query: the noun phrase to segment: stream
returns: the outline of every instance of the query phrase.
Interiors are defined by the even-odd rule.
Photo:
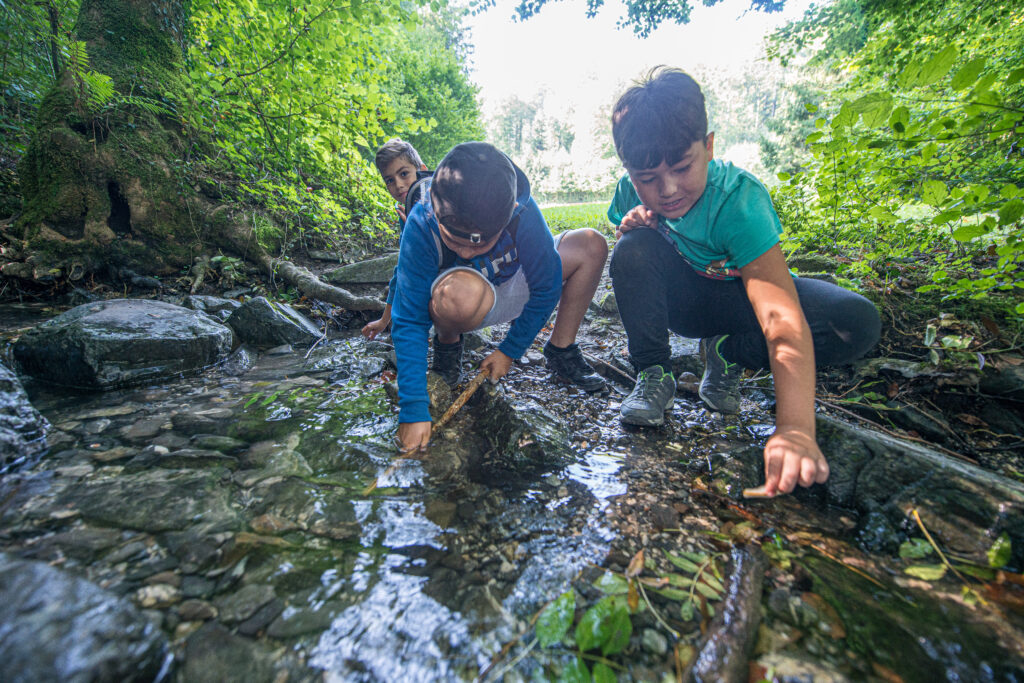
[[[227,361],[196,376],[125,390],[81,394],[25,380],[31,402],[51,424],[45,455],[0,475],[0,550],[22,560],[41,561],[132,603],[168,642],[159,671],[139,672],[139,680],[342,681],[567,680],[574,649],[531,646],[533,619],[551,600],[574,588],[580,605],[601,595],[593,587],[609,569],[621,573],[637,549],[647,548],[647,574],[666,576],[664,557],[670,552],[704,552],[728,574],[728,547],[756,540],[772,561],[751,628],[752,676],[791,680],[1021,680],[1021,611],[970,610],[957,582],[937,588],[901,575],[891,544],[871,542],[861,516],[811,492],[759,506],[741,502],[737,491],[757,481],[757,446],[771,431],[767,394],[755,395],[752,415],[728,428],[722,416],[709,416],[697,400],[679,399],[668,428],[648,432],[623,428],[616,419],[625,388],[594,398],[545,383],[543,368],[526,360],[502,386],[481,391],[531,397],[551,411],[569,433],[569,463],[516,472],[489,459],[487,436],[474,421],[482,403],[472,401],[440,436],[427,459],[395,461],[396,414],[387,392],[386,348],[351,331],[311,349],[237,350]],[[695,675],[680,658],[701,649],[713,614],[681,619],[678,604],[654,595],[634,619],[633,641],[614,666],[619,680],[675,680],[678,675]],[[11,308],[0,316],[7,330],[23,329],[53,312]],[[1007,503],[1019,515],[1020,499]]]

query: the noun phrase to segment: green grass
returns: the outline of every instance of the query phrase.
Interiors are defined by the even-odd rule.
[[[607,202],[595,202],[593,203],[553,206],[542,209],[542,213],[553,234],[581,228],[593,228],[609,236],[614,233],[606,212],[608,207]]]

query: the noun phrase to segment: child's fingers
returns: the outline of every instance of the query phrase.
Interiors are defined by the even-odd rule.
[[[800,459],[800,471],[799,482],[801,486],[806,487],[810,486],[816,482],[819,475],[819,463],[813,457],[805,457]]]

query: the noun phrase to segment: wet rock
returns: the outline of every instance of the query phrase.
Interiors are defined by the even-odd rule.
[[[196,448],[208,450],[214,450],[229,454],[238,452],[248,446],[247,442],[237,439],[225,436],[206,434],[199,434],[192,437],[192,443]]]
[[[151,681],[156,679],[167,655],[168,645],[162,633],[130,603],[84,580],[76,578],[42,563],[15,559],[5,554],[0,555],[0,679],[11,681]]]
[[[218,467],[225,467],[229,469],[235,469],[238,465],[237,459],[217,451],[188,448],[171,452],[158,458],[155,464],[160,467],[171,469],[202,469]]]
[[[823,451],[828,454],[832,473],[826,485],[828,501],[841,506],[854,506],[861,514],[859,529],[863,536],[869,520],[876,530],[893,529],[917,530],[908,513],[915,508],[940,545],[984,566],[993,539],[1005,530],[1011,538],[1014,566],[1024,561],[1024,485],[918,444],[850,426],[836,420],[819,416],[817,426],[818,439]],[[875,537],[874,542],[883,546],[895,547],[906,537],[901,534],[888,539]]]
[[[984,393],[1006,399],[1010,399],[1019,401],[1024,400],[1024,365],[1017,365],[1003,364],[998,366],[994,365],[987,365],[982,375],[979,388]]]
[[[185,529],[192,527],[199,529],[234,529],[240,526],[238,514],[230,503],[229,493],[222,484],[219,476],[209,471],[188,471],[154,470],[97,481],[61,493],[56,503],[77,509],[84,519],[105,525],[154,532]]]
[[[181,598],[180,591],[173,586],[165,584],[157,584],[144,586],[138,589],[133,596],[134,602],[141,607],[146,608],[165,608],[177,603]]]
[[[184,650],[184,661],[180,671],[181,680],[197,683],[220,683],[224,681],[259,681],[294,680],[286,673],[277,673],[287,671],[288,660],[280,660],[274,653],[255,641],[232,634],[224,627],[214,622],[209,622],[188,637]],[[297,675],[295,680],[302,680]]]
[[[14,346],[14,355],[26,373],[36,378],[58,385],[95,389],[108,389],[150,382],[184,373],[193,373],[210,366],[226,357],[233,344],[232,330],[205,314],[157,301],[120,299],[88,304],[73,309],[34,328],[20,338]]]
[[[216,608],[211,604],[203,600],[193,599],[189,599],[180,603],[177,608],[178,617],[185,621],[204,621],[215,618],[218,614]]]
[[[704,368],[699,353],[699,339],[693,339],[671,334],[669,339],[671,354],[672,371],[677,378],[686,373],[690,373],[700,377],[703,373]]]
[[[666,637],[658,631],[650,628],[645,628],[641,635],[641,645],[644,650],[656,656],[664,656],[668,650],[668,642]]]
[[[334,618],[351,604],[347,602],[340,602],[335,600],[314,607],[298,606],[287,606],[267,628],[267,635],[274,638],[287,639],[324,631],[329,628]]]
[[[192,295],[184,298],[182,306],[189,309],[206,313],[221,320],[225,320],[238,308],[243,304],[235,300],[211,296],[196,295]]]
[[[238,624],[237,629],[238,633],[244,635],[255,636],[265,631],[270,623],[274,621],[284,610],[284,603],[280,600],[275,598],[261,607],[247,619]]]
[[[475,431],[485,439],[491,447],[487,463],[496,465],[500,468],[518,471],[538,469],[551,469],[568,463],[574,458],[569,437],[563,421],[558,418],[532,399],[506,394],[498,387],[486,383],[472,398],[474,417],[476,421]]]
[[[122,438],[132,442],[145,442],[160,433],[163,425],[168,419],[161,417],[157,417],[136,421],[131,424],[124,427],[119,432]]]
[[[358,377],[367,378],[375,376],[384,370],[386,363],[384,358],[373,355],[367,355],[362,345],[343,340],[321,345],[312,351],[306,361],[305,368],[311,371],[332,371],[331,381],[336,382]]]
[[[871,661],[904,675],[912,672],[913,679],[922,681],[945,680],[977,681],[986,680],[1014,680],[1024,665],[1020,649],[1008,650],[990,631],[981,626],[975,613],[967,606],[948,600],[943,602],[930,590],[919,590],[888,584],[885,576],[876,573],[873,582],[828,559],[816,556],[808,556],[799,560],[813,581],[813,591],[834,608],[850,636],[847,641],[857,652]]]
[[[776,683],[805,683],[810,680],[816,683],[846,683],[852,679],[822,661],[798,654],[788,653],[774,653],[765,655],[751,663],[750,680],[759,680],[768,679]]]
[[[223,623],[232,624],[240,622],[249,618],[261,607],[265,605],[275,598],[275,593],[273,587],[268,585],[251,584],[243,587],[233,594],[215,601],[215,605],[220,615],[220,619]]]
[[[285,344],[307,347],[321,338],[321,331],[310,321],[289,305],[277,302],[272,303],[264,297],[256,297],[248,301],[231,314],[226,322],[244,343],[260,348],[269,348]]]
[[[31,404],[17,375],[4,365],[0,363],[0,474],[13,465],[21,465],[33,459],[46,448],[46,433],[50,424]]]
[[[328,270],[321,274],[321,278],[328,282],[334,283],[357,284],[387,284],[390,280],[398,260],[398,252],[384,256],[355,263]]]
[[[229,376],[239,376],[249,371],[255,364],[258,358],[259,353],[242,343],[219,367],[222,373]]]

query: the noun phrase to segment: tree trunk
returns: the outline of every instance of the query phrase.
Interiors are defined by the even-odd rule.
[[[90,64],[65,63],[62,75],[41,104],[35,132],[19,168],[25,208],[14,229],[22,242],[24,261],[6,264],[0,271],[5,275],[45,282],[77,280],[92,272],[130,270],[137,274],[167,275],[179,272],[211,247],[227,247],[274,272],[309,296],[358,310],[382,310],[383,302],[354,295],[322,282],[306,270],[267,255],[245,228],[225,218],[193,188],[185,169],[190,147],[173,109],[185,98],[184,37],[188,19],[187,4],[181,0],[81,0],[76,39],[85,42]],[[90,102],[83,78],[91,70],[111,77],[116,94],[101,106]]]

